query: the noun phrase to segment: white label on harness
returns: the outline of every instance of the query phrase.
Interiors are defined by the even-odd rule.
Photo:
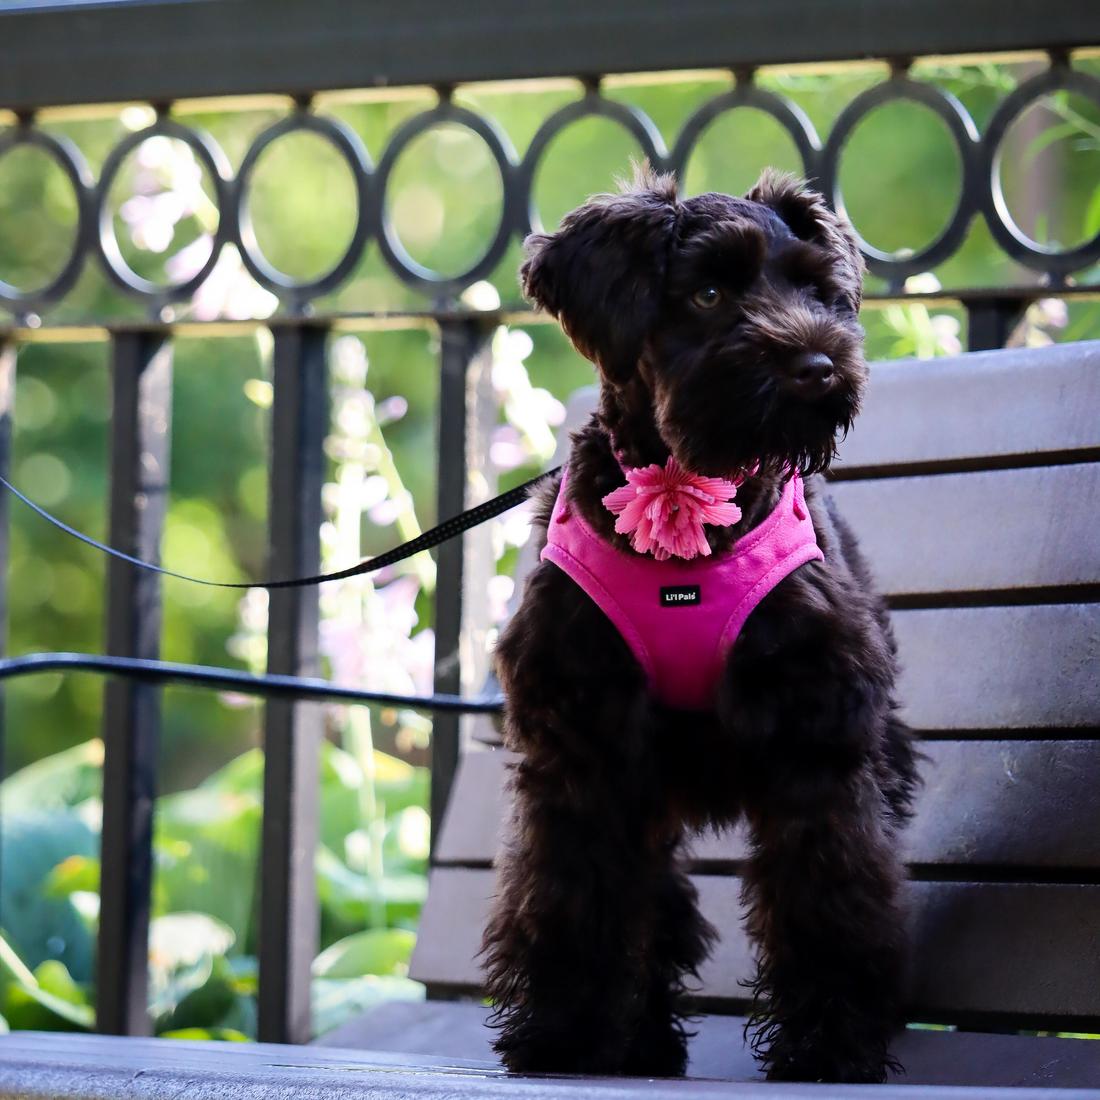
[[[678,586],[660,587],[660,600],[661,606],[670,607],[699,605],[701,601],[701,591],[699,585],[682,585]]]

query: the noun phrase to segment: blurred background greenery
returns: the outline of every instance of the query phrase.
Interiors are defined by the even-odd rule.
[[[247,1037],[255,1033],[256,861],[261,800],[258,706],[243,698],[175,688],[164,691],[150,1004],[159,1033]],[[14,683],[4,692],[6,777],[1,788],[0,1014],[13,1027],[90,1027],[94,936],[97,912],[102,682],[89,676],[49,674]],[[315,1024],[319,1033],[381,998],[423,995],[405,975],[426,884],[429,719],[395,709],[329,709],[317,872],[323,943],[315,967]],[[271,337],[255,324],[278,307],[227,247],[212,275],[178,318],[246,322],[176,341],[171,490],[163,559],[169,568],[235,581],[264,574]],[[323,537],[326,567],[339,568],[434,524],[436,335],[413,323],[332,340],[332,407]],[[15,483],[59,517],[96,537],[105,536],[109,410],[108,345],[74,328],[64,341],[33,341],[19,352],[13,463]],[[871,114],[852,134],[840,171],[849,214],[866,240],[887,251],[919,250],[945,226],[960,188],[957,155],[942,122],[917,104],[892,104]],[[1001,177],[1007,202],[1020,228],[1046,247],[1067,248],[1100,232],[1100,110],[1078,96],[1057,93],[1024,114],[1008,135]],[[388,196],[394,227],[413,258],[443,273],[460,272],[481,254],[498,222],[502,183],[480,139],[452,125],[415,139],[398,162]],[[340,681],[401,692],[431,687],[433,566],[426,558],[374,578],[329,586],[323,593],[325,671]],[[271,145],[254,172],[251,207],[259,243],[275,266],[298,278],[314,277],[337,261],[352,233],[355,192],[346,165],[321,138],[297,133]],[[123,254],[137,272],[157,281],[186,278],[207,257],[217,216],[210,181],[184,144],[156,137],[127,158],[109,200]],[[9,559],[10,652],[102,649],[105,577],[103,558],[14,505]],[[591,371],[552,325],[502,327],[494,341],[493,387],[502,412],[488,448],[493,473],[504,488],[534,474],[547,460],[568,393],[591,380]],[[62,173],[35,149],[19,149],[0,159],[0,279],[23,288],[44,284],[63,262],[73,238],[76,206]],[[259,669],[265,664],[266,598],[165,581],[163,655],[169,659]],[[554,139],[535,181],[535,201],[545,226],[626,171],[637,149],[613,122],[587,118]],[[752,109],[716,120],[703,135],[685,173],[684,190],[744,191],[765,164],[797,170],[795,146],[772,119]],[[870,358],[947,355],[965,346],[965,319],[957,309],[910,304],[864,310]],[[1032,284],[1037,278],[1005,257],[976,219],[962,248],[938,269],[910,280],[910,290]],[[521,154],[548,113],[577,97],[576,87],[460,89],[457,101],[495,119]],[[852,96],[884,78],[881,66],[827,73],[762,74],[760,83],[794,99],[824,136]],[[607,95],[645,109],[671,144],[690,112],[729,85],[717,76],[611,83]],[[409,90],[384,99],[332,96],[318,108],[357,130],[376,162],[396,126],[435,102],[429,91]],[[391,275],[373,245],[343,287],[315,304],[319,312],[422,309],[426,301]],[[999,101],[1036,65],[939,65],[913,69],[959,97],[982,129]],[[45,117],[41,127],[76,142],[97,174],[114,143],[153,120],[149,108],[133,106],[99,117]],[[1033,306],[1015,339],[1032,343],[1100,337],[1100,306],[1048,300]],[[141,318],[92,264],[47,322],[74,324]],[[236,169],[255,135],[282,112],[228,105],[184,118],[214,136]],[[486,597],[497,620],[511,591],[509,571],[527,530],[521,513],[498,522],[493,541],[497,567]],[[495,271],[463,297],[475,309],[517,305],[515,241]]]

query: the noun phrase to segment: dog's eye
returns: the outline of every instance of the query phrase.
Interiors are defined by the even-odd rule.
[[[693,304],[699,308],[706,310],[712,309],[720,303],[722,295],[720,291],[714,286],[708,286],[696,291],[691,300]]]

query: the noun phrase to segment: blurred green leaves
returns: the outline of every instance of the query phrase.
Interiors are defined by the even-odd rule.
[[[83,1030],[92,1026],[94,1015],[87,999],[86,991],[75,983],[63,963],[53,960],[43,962],[32,972],[19,957],[6,938],[0,935],[0,980],[3,984],[0,994],[0,1011],[7,1026],[21,1029]]]
[[[154,842],[156,869],[149,953],[150,1009],[157,1034],[186,1038],[244,1039],[255,1036],[257,983],[255,886],[262,799],[262,753],[253,749],[232,760],[193,789],[160,797],[156,807]],[[322,837],[316,864],[324,949],[314,962],[315,1027],[321,1032],[388,998],[419,999],[424,990],[406,977],[425,889],[427,773],[375,749],[368,774],[357,758],[327,742],[322,745],[321,789]],[[93,956],[99,889],[97,769],[103,756],[100,742],[90,742],[42,760],[9,777],[0,788],[5,814],[0,944],[0,1016],[10,1027],[61,1030],[88,1029],[94,1022]],[[363,827],[359,809],[363,786],[371,782],[382,828],[373,833]]]

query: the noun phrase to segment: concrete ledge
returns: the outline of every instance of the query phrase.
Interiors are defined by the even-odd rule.
[[[685,1100],[689,1097],[720,1098],[851,1100],[855,1090],[849,1086],[791,1085],[690,1079],[677,1081],[512,1077],[490,1063],[449,1058],[264,1044],[229,1044],[26,1032],[0,1036],[0,1100],[138,1100],[142,1098],[202,1100],[359,1100],[462,1100],[466,1097],[516,1098],[520,1100]],[[976,1100],[979,1096],[1022,1100],[1098,1100],[1099,1090],[1064,1088],[974,1088],[888,1085],[860,1087],[859,1096],[868,1100],[921,1096],[936,1100]]]

